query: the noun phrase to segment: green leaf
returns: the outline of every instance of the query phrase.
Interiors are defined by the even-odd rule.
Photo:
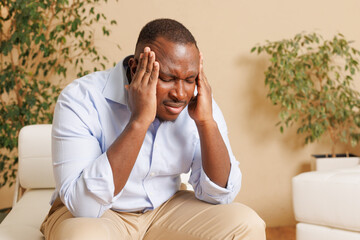
[[[355,68],[351,67],[350,70],[350,72],[353,76],[355,73]]]
[[[118,24],[115,20],[107,20],[105,14],[98,11],[97,6],[107,1],[96,0],[71,2],[67,0],[51,1],[32,1],[2,1],[0,9],[9,9],[13,12],[8,19],[1,19],[0,24],[1,37],[0,48],[0,57],[2,61],[0,71],[0,94],[3,101],[0,105],[0,186],[11,185],[15,180],[17,157],[16,158],[18,133],[22,126],[37,123],[51,123],[54,106],[61,90],[60,85],[68,70],[75,68],[76,75],[81,75],[89,73],[88,64],[92,59],[96,66],[106,68],[109,61],[107,57],[102,55],[95,46],[94,29],[93,23],[102,19],[105,26]],[[109,36],[111,32],[104,26],[104,35]],[[9,63],[9,54],[16,57]]]
[[[359,142],[360,136],[355,134],[353,128],[359,133],[360,123],[359,109],[360,103],[360,92],[352,85],[355,78],[359,73],[359,61],[360,51],[351,46],[352,42],[347,40],[342,34],[335,35],[332,39],[325,39],[317,33],[299,33],[293,38],[274,41],[268,41],[264,44],[252,48],[251,52],[260,53],[263,49],[269,56],[269,65],[265,72],[265,84],[267,88],[267,96],[273,104],[280,107],[279,118],[282,124],[288,127],[294,124],[300,124],[296,133],[304,135],[306,144],[329,135],[335,145],[340,139],[346,143],[350,140],[357,146]],[[281,133],[285,129],[280,128]]]

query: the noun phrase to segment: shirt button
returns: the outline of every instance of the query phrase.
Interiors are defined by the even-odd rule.
[[[155,172],[151,172],[150,175],[152,177],[153,177],[157,174]]]

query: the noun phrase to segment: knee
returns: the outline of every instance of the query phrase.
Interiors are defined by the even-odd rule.
[[[265,223],[254,210],[246,206],[241,204],[236,203],[231,205],[232,212],[230,220],[232,223],[236,225],[233,239],[254,239],[259,240],[266,239],[265,229],[266,225]]]
[[[250,239],[266,239],[266,236],[265,231],[266,225],[265,223],[256,212],[251,209],[250,209],[252,213],[250,213],[245,224],[248,234],[253,237],[248,238]]]
[[[79,240],[83,239],[90,240],[97,240],[99,239],[110,240],[109,232],[105,223],[101,219],[91,218],[71,218],[65,220],[58,225],[54,231],[52,237],[53,240]]]

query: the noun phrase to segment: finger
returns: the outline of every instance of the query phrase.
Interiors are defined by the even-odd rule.
[[[139,73],[139,78],[141,75],[141,77],[145,74],[148,63],[149,56],[150,52],[150,48],[149,47],[145,47],[144,50],[142,61],[140,64]]]
[[[200,51],[200,56],[199,73],[200,85],[202,85],[202,83],[205,87],[211,91],[211,87],[204,72],[203,57],[203,55]]]
[[[201,51],[199,54],[199,72],[197,80],[198,92],[203,87],[204,81],[203,63],[203,57]]]
[[[153,70],[152,70],[149,82],[149,84],[153,84],[156,85],[158,81],[159,73],[159,69],[160,67],[158,62],[156,60],[153,64]]]
[[[203,57],[201,51],[199,54],[199,72],[197,81],[197,85],[200,87],[201,87],[203,80],[204,75],[203,70]]]
[[[208,83],[207,78],[204,72],[204,68],[203,61],[204,61],[203,59],[203,55],[200,51],[200,60],[199,73],[201,74],[201,78],[207,85]]]
[[[146,71],[145,72],[142,80],[142,84],[146,85],[149,84],[150,78],[151,80],[151,75],[153,71],[153,68],[155,60],[155,53],[152,51],[150,51],[148,58],[148,62],[146,67]]]
[[[144,50],[144,52],[140,54],[139,65],[134,76],[134,83],[139,83],[141,82],[143,77],[146,70],[146,69],[148,62],[148,58],[150,50],[150,48],[149,47],[145,47]]]
[[[140,53],[138,63],[137,61],[137,65],[134,75],[131,80],[131,85],[137,84],[140,81],[138,77],[140,69],[140,66],[143,60],[143,53]]]
[[[203,56],[201,52],[199,54],[199,79],[202,79],[203,77]]]

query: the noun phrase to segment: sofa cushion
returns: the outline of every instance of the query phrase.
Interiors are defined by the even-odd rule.
[[[296,240],[360,240],[360,233],[358,232],[348,231],[329,227],[314,225],[312,224],[298,223],[296,227]]]
[[[24,226],[20,226],[14,225],[4,226],[0,225],[0,239],[3,240],[44,240],[43,234],[41,233],[39,229],[35,229],[34,227]]]
[[[40,125],[36,125],[26,126],[22,128],[19,134],[19,168],[18,173],[20,186],[27,189],[32,188],[54,188],[55,186],[51,156],[51,133],[52,125],[48,124],[44,124]]]
[[[327,226],[341,229],[345,229],[355,231],[360,231],[360,166],[355,167],[322,172],[309,172],[301,174],[293,178],[293,201],[295,216],[296,220],[301,222]]]
[[[0,225],[0,239],[43,239],[40,231],[40,227],[48,212],[50,208],[50,204],[49,203],[54,189],[36,189],[25,192],[24,194]]]

